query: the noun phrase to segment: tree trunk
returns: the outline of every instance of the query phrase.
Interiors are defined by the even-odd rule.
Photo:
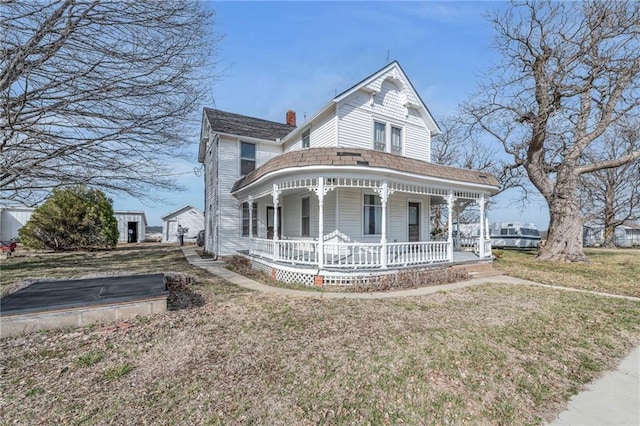
[[[605,196],[604,217],[604,239],[603,246],[607,248],[615,248],[615,228],[617,225],[616,221],[614,204],[615,202],[615,191],[613,185],[607,185]]]
[[[577,201],[577,196],[571,185],[558,183],[553,197],[547,201],[549,205],[550,217],[550,221],[546,243],[540,250],[538,257],[539,260],[552,260],[570,262],[588,262],[588,259],[583,250],[583,228]]]

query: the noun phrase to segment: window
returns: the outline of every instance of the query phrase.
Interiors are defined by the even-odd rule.
[[[302,148],[309,148],[310,146],[310,130],[307,129],[307,130],[302,133]]]
[[[402,129],[398,127],[392,126],[391,129],[391,153],[400,155],[402,152]]]
[[[382,204],[379,195],[365,194],[364,199],[363,213],[364,235],[380,235],[381,233]]]
[[[241,175],[246,175],[255,170],[256,156],[256,148],[255,144],[245,142],[241,142],[241,154],[240,152],[241,162],[240,167],[241,171]]]
[[[310,236],[310,197],[306,197],[301,199],[301,236],[306,237]]]
[[[374,149],[380,151],[386,151],[386,124],[378,122],[374,122]]]
[[[242,204],[242,236],[250,236],[249,229],[249,223],[250,219],[249,210],[249,203],[246,202]],[[252,206],[252,214],[251,212],[252,218],[252,234],[255,238],[257,235],[257,218],[258,214],[257,207],[257,203],[253,203]]]

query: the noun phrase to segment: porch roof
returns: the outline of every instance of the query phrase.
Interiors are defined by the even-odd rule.
[[[235,182],[231,192],[234,192],[256,181],[267,174],[286,168],[313,166],[331,166],[340,167],[351,166],[389,169],[429,177],[444,179],[459,182],[492,186],[499,189],[499,184],[496,178],[489,173],[435,164],[392,154],[373,150],[349,148],[333,148],[311,148],[285,153],[273,158],[249,174]]]

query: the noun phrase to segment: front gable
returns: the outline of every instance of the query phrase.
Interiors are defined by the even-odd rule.
[[[388,116],[398,120],[406,119],[415,122],[419,117],[429,131],[431,136],[439,135],[441,132],[435,120],[410,81],[397,61],[395,61],[335,97],[333,102],[344,104],[352,103],[354,97],[358,98],[358,102],[364,99],[362,106],[370,108],[373,112]]]

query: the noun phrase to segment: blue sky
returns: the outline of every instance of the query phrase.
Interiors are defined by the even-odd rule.
[[[221,76],[211,89],[214,102],[206,106],[284,123],[285,112],[290,109],[297,111],[299,124],[334,96],[390,62],[397,59],[436,119],[453,114],[475,89],[482,76],[498,58],[491,48],[492,30],[483,14],[505,5],[497,2],[210,2],[205,5],[215,11],[214,31],[224,36],[217,47],[217,66],[211,72]],[[176,177],[189,191],[165,195],[167,202],[147,205],[128,198],[113,199],[116,210],[145,210],[149,225],[161,225],[160,217],[186,204],[203,209],[204,189],[203,178],[195,175],[192,170],[197,166],[197,134],[194,129],[192,162],[177,161],[175,165]],[[522,211],[518,191],[506,191],[494,199],[495,204],[489,214],[492,221],[533,221],[541,230],[548,227],[548,214],[543,202],[532,202]]]

